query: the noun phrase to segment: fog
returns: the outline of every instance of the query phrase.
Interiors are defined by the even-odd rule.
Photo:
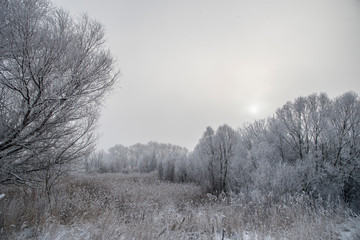
[[[277,108],[299,96],[306,96],[312,93],[325,92],[332,98],[350,90],[360,92],[360,2],[355,0],[338,1],[334,0],[275,1],[160,1],[136,1],[124,0],[84,1],[57,0],[53,2],[75,14],[86,12],[105,26],[108,45],[121,71],[121,76],[117,88],[107,99],[99,125],[99,149],[107,149],[116,144],[130,145],[139,142],[145,143],[152,140],[180,145],[192,149],[207,126],[217,127],[226,122],[235,128],[259,118],[265,118],[272,115]]]

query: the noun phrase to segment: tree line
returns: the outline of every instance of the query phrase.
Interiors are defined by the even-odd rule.
[[[103,150],[95,152],[84,160],[84,170],[88,173],[104,173],[108,172],[117,173],[142,172],[151,172],[157,170],[162,174],[164,167],[162,166],[163,162],[167,166],[172,162],[169,158],[175,157],[178,159],[185,159],[188,155],[188,151],[186,148],[171,144],[158,143],[153,141],[146,144],[142,144],[138,143],[128,147],[119,144],[112,147],[105,151]]]
[[[184,165],[176,169],[186,169],[185,181],[195,182],[205,187],[209,192],[218,193],[224,192],[243,193],[257,192],[263,194],[271,193],[279,197],[288,194],[304,193],[314,197],[330,198],[335,201],[340,200],[349,203],[352,208],[359,211],[360,207],[360,111],[359,96],[353,92],[348,92],[332,100],[325,94],[315,94],[305,97],[299,97],[278,109],[272,117],[245,124],[236,131],[227,125],[220,126],[215,132],[210,126],[205,131],[194,150],[185,161],[180,161],[176,163]]]
[[[331,100],[325,93],[310,95],[306,97],[299,97],[277,109],[271,117],[253,122],[244,124],[236,130],[227,125],[220,126],[217,130],[207,127],[193,151],[189,152],[185,149],[177,146],[153,143],[146,145],[135,145],[128,148],[117,146],[109,150],[108,156],[112,165],[118,164],[118,172],[124,166],[137,166],[138,171],[151,171],[156,169],[161,179],[180,182],[194,182],[202,186],[206,191],[216,194],[225,193],[272,194],[279,197],[289,194],[303,193],[316,198],[330,199],[334,201],[340,200],[349,204],[355,210],[360,210],[360,111],[359,96],[353,92],[348,92]]]

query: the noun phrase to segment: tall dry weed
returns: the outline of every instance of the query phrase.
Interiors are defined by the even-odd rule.
[[[79,175],[65,178],[55,187],[51,197],[52,215],[45,196],[40,189],[34,190],[16,187],[1,189],[7,196],[1,200],[0,210],[1,214],[1,236],[5,239],[162,239],[332,239],[356,239],[360,231],[359,218],[352,216],[345,206],[339,205],[335,207],[320,199],[316,201],[304,195],[290,196],[279,199],[270,194],[265,196],[254,193],[245,195],[238,194],[233,196],[221,194],[217,196],[204,193],[201,188],[192,184],[180,184],[161,181],[153,174],[125,174]]]

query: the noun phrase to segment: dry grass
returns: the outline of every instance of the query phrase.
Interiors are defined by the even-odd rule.
[[[0,208],[1,238],[6,239],[161,239],[318,239],[359,239],[359,218],[352,217],[348,211],[342,207],[335,208],[325,207],[321,201],[315,202],[303,196],[289,197],[281,202],[275,202],[271,196],[252,197],[239,195],[231,197],[207,195],[197,186],[190,184],[176,184],[158,180],[155,174],[105,174],[92,176],[82,175],[64,179],[54,190],[52,197],[52,215],[47,202],[46,197],[41,191],[15,187],[0,190],[5,193],[6,197],[0,200]]]

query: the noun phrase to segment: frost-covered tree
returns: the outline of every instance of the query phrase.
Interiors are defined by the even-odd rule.
[[[342,199],[351,205],[353,209],[360,211],[360,151],[360,107],[359,96],[353,92],[348,92],[332,100],[324,93],[300,97],[288,102],[276,111],[274,115],[266,120],[259,120],[252,123],[243,125],[236,134],[226,125],[219,128],[215,133],[212,128],[208,127],[194,150],[187,159],[186,173],[189,180],[196,182],[211,192],[227,191],[240,192],[250,194],[254,192],[265,194],[271,193],[275,196],[280,197],[285,194],[291,194],[303,192],[314,197],[322,196],[323,198]]]
[[[188,154],[186,150],[186,153],[181,154],[176,160],[175,165],[174,173],[175,175],[174,177],[176,182],[187,182],[190,180],[189,178],[187,169],[189,168],[188,161]]]
[[[131,170],[132,169],[131,165],[129,161],[129,148],[126,147],[122,145],[115,145],[108,150],[108,159],[107,159],[110,169],[111,172],[118,172],[122,171],[123,172],[127,172]]]
[[[114,70],[114,62],[109,52],[104,46],[104,31],[101,24],[84,16],[74,19],[69,16],[67,12],[56,8],[46,0],[13,0],[11,1],[0,1],[0,149],[0,183],[19,183],[24,184],[40,181],[48,180],[53,176],[57,176],[67,170],[71,164],[87,156],[94,145],[94,136],[93,131],[99,115],[99,106],[104,96],[114,84],[118,74]]]
[[[304,97],[299,97],[293,102],[289,102],[281,108],[277,110],[276,115],[277,119],[281,122],[283,128],[286,133],[282,137],[285,142],[290,146],[294,153],[288,160],[293,162],[299,159],[303,159],[308,150],[306,146],[306,141],[308,137],[307,133],[307,129],[308,125],[305,116],[305,108],[306,106]]]
[[[227,125],[224,125],[219,127],[215,133],[211,127],[207,127],[207,128],[191,156],[190,164],[197,170],[197,174],[189,174],[194,180],[202,185],[209,191],[215,193],[220,193],[229,190],[231,186],[228,186],[230,174],[230,167],[235,155],[236,144],[238,140],[238,135],[232,128]]]
[[[328,168],[327,172],[329,183],[336,186],[343,198],[348,200],[353,199],[355,194],[359,198],[360,183],[359,179],[360,165],[360,105],[359,96],[353,92],[349,92],[340,96],[333,101],[332,110],[330,113],[329,122],[329,128],[327,131],[327,138],[326,159],[325,166]],[[358,200],[359,208],[360,210],[360,203]]]
[[[146,149],[147,148],[145,144],[142,144],[138,143],[129,147],[128,158],[129,156],[129,164],[130,164],[132,169],[137,169],[138,167],[139,160],[140,160]]]
[[[154,151],[150,151],[143,154],[139,160],[138,164],[138,168],[140,171],[141,172],[151,172],[155,170],[157,166],[157,160],[156,155]]]
[[[229,185],[230,169],[231,165],[234,160],[237,142],[238,142],[238,135],[236,131],[229,126],[225,124],[225,125],[221,126],[217,129],[216,134],[214,139],[215,155],[215,162],[216,170],[215,175],[216,183],[215,187],[217,192],[225,192],[231,189]]]
[[[184,182],[187,180],[186,167],[186,160],[188,152],[186,148],[179,147],[174,145],[171,145],[171,151],[165,156],[161,160],[158,165],[158,174],[160,179],[179,182]]]
[[[94,152],[90,154],[91,155],[84,159],[85,171],[87,173],[102,172],[107,171],[107,168],[106,163],[104,160],[105,156],[106,158],[106,153],[102,150],[100,151]]]
[[[210,191],[216,190],[214,189],[215,183],[215,156],[214,139],[214,135],[215,135],[214,131],[211,127],[207,127],[205,132],[203,133],[202,137],[199,141],[190,157],[190,160],[192,168],[188,169],[193,180],[201,185]]]

